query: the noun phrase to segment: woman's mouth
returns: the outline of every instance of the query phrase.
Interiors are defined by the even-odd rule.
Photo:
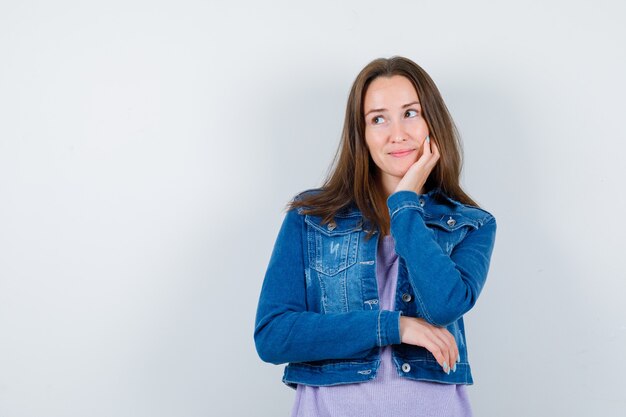
[[[400,150],[392,152],[389,152],[389,156],[390,155],[393,157],[398,158],[406,156],[410,154],[416,150],[414,149],[409,149],[405,150]]]

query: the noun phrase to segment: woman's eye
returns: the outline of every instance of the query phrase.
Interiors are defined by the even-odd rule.
[[[418,115],[418,112],[415,110],[407,110],[405,113],[405,117],[414,117]]]
[[[381,116],[374,116],[376,117],[372,118],[372,122],[375,124],[379,124],[383,122],[384,120],[385,119]]]

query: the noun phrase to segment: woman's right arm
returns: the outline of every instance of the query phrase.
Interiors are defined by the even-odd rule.
[[[400,343],[400,312],[383,310],[359,311],[326,314],[308,311],[306,301],[305,251],[304,226],[303,216],[294,209],[287,212],[277,238],[265,276],[260,296],[256,315],[254,337],[257,351],[262,360],[275,364],[332,359],[343,359],[363,357],[374,347]]]

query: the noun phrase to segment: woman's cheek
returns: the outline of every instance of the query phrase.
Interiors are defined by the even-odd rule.
[[[423,154],[423,145],[420,145],[420,148],[419,146],[417,154],[415,160],[415,161],[419,160],[419,159]]]

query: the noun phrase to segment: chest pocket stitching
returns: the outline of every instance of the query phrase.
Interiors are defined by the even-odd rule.
[[[445,252],[449,255],[451,254],[455,246],[459,244],[465,237],[470,229],[478,229],[477,221],[458,214],[441,214],[443,215],[431,216],[427,216],[424,221],[426,225],[430,228],[435,235],[437,240]],[[449,224],[451,218],[454,220],[452,225]]]
[[[461,215],[457,214],[444,214],[440,215],[426,215],[424,219],[425,224],[429,226],[435,226],[449,232],[452,232],[463,227],[468,226],[474,229],[478,229],[478,223],[477,221]],[[454,220],[452,225],[449,223],[450,219]]]
[[[305,220],[309,228],[308,234],[309,254],[309,266],[316,271],[328,276],[335,276],[350,267],[356,264],[360,231],[363,229],[359,218],[345,222],[340,219],[333,230],[326,230],[321,226],[307,216]]]
[[[343,218],[335,217],[335,227],[333,230],[329,230],[327,225],[323,225],[320,218],[308,216],[305,216],[305,222],[311,227],[325,235],[332,236],[343,235],[360,231],[362,230],[362,224],[361,217]]]

